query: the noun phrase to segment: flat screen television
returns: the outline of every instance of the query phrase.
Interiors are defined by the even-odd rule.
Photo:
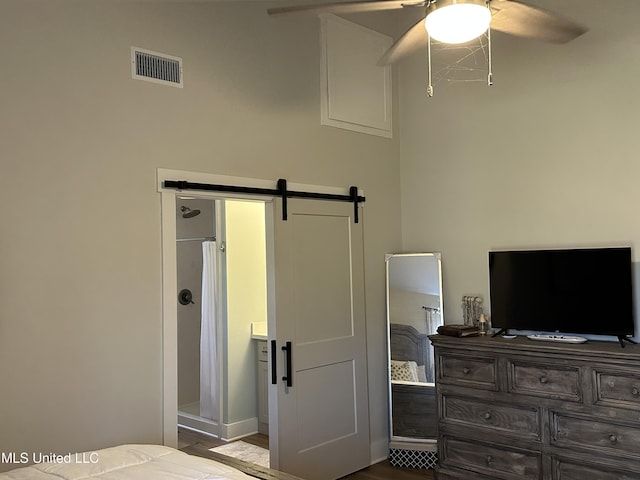
[[[623,338],[634,335],[634,330],[631,247],[606,248],[502,251],[489,251],[491,322],[493,328],[535,331],[617,336],[621,342]]]

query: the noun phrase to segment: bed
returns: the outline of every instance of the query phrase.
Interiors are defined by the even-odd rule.
[[[64,455],[54,458],[52,462],[37,463],[0,474],[0,480],[125,480],[205,480],[209,479],[226,480],[255,480],[255,478],[229,465],[213,460],[216,456],[206,450],[193,455],[169,447],[158,445],[123,445],[95,451]],[[277,477],[281,479],[294,479],[295,477],[278,472]],[[39,462],[41,456],[37,454],[28,460]],[[275,478],[274,475],[261,476],[261,478]],[[210,458],[202,458],[200,454]],[[20,454],[16,458],[21,459]]]

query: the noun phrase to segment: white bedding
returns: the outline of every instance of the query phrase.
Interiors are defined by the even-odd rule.
[[[0,474],[0,480],[74,480],[89,479],[112,480],[163,480],[208,479],[251,480],[255,479],[233,468],[214,461],[190,455],[168,447],[156,445],[124,445],[110,448],[65,456],[52,463],[39,463]]]

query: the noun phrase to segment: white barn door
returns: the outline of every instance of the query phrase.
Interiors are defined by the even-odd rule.
[[[270,387],[277,390],[277,445],[279,470],[310,480],[332,480],[368,466],[370,462],[369,425],[364,294],[363,237],[362,223],[353,223],[353,204],[336,201],[293,199],[288,201],[288,220],[282,221],[280,202],[275,205],[275,296],[277,384]],[[287,360],[286,343],[290,341],[290,364]],[[291,386],[282,377],[288,377]]]

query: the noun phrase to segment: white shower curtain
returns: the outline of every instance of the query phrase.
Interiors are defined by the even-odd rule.
[[[219,421],[219,404],[217,352],[217,309],[218,305],[217,286],[217,249],[215,241],[203,241],[202,246],[202,255],[203,259],[202,280],[201,328],[200,343],[200,416],[215,421]]]

